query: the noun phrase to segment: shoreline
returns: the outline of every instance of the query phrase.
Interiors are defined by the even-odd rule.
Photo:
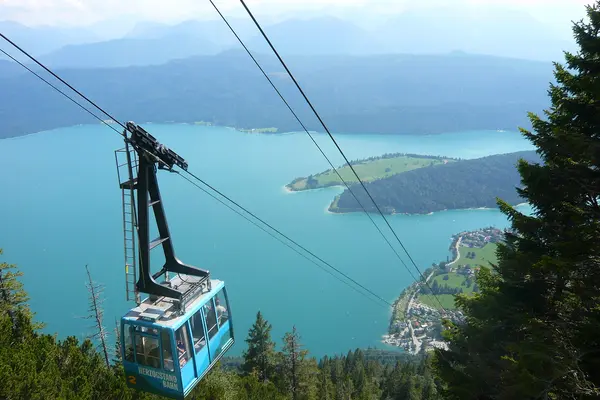
[[[461,235],[456,242],[455,246],[454,246],[456,253],[455,259],[451,262],[445,265],[450,265],[454,264],[458,262],[460,258],[460,253],[459,249],[463,236]]]
[[[496,128],[489,128],[485,129],[454,130],[432,133],[388,133],[366,132],[337,132],[337,134],[342,135],[354,136],[359,135],[368,135],[384,137],[397,136],[424,137],[428,137],[449,134],[455,134],[476,132],[497,133],[519,133],[518,131],[504,130],[499,130]],[[202,127],[228,128],[243,133],[237,128],[223,125],[219,125],[203,121],[186,122],[170,121],[164,121],[160,122],[152,121],[147,121],[139,124],[142,125],[186,125]],[[76,123],[47,128],[35,131],[18,134],[14,134],[4,137],[0,137],[0,140],[11,139],[42,133],[50,132],[62,129],[80,126],[93,126],[104,125],[99,122],[97,123]],[[265,135],[301,134],[305,134],[305,131],[280,131],[278,127],[278,133],[252,133],[250,134]],[[311,134],[326,135],[326,132],[308,130]]]
[[[448,346],[441,337],[442,325],[442,319],[449,319],[455,321],[461,321],[464,317],[461,311],[447,306],[442,310],[438,308],[434,308],[419,301],[418,296],[425,286],[431,289],[427,284],[432,277],[449,272],[448,267],[458,262],[461,258],[459,249],[464,239],[468,242],[469,248],[474,243],[480,244],[497,243],[498,237],[503,231],[493,227],[488,227],[472,231],[464,231],[452,236],[451,252],[456,253],[452,262],[441,262],[427,269],[423,274],[428,274],[426,280],[422,278],[414,282],[401,292],[400,296],[394,301],[387,334],[382,335],[381,343],[392,345],[403,348],[411,354],[418,354],[421,350],[428,351],[441,347]]]
[[[490,211],[499,210],[498,206],[494,208],[486,207],[470,207],[472,208],[450,209],[417,213],[395,213],[397,212],[389,213],[383,212],[384,215],[389,216],[397,215],[412,216],[432,216],[439,213],[454,211]],[[291,194],[303,192],[308,192],[312,191],[338,187],[341,188],[346,188],[342,185],[335,185],[311,189],[293,190],[288,187],[289,184],[285,184],[281,187],[285,194]],[[335,200],[334,198],[329,204],[326,209],[328,213],[333,214],[341,215],[364,212],[363,210],[343,211],[344,212],[336,211],[330,211],[331,206]],[[515,208],[526,206],[529,204],[525,202],[511,206]]]
[[[415,213],[401,213],[397,212],[389,213],[383,212],[384,215],[389,216],[397,215],[414,216],[418,215],[423,216],[427,215],[427,216],[436,214],[440,213],[456,211],[495,211],[500,209],[497,207],[493,208],[487,207],[472,207],[470,208],[446,209],[436,211],[432,211]],[[341,212],[339,214],[361,213],[364,210],[360,209],[361,210],[357,210]],[[511,206],[515,208],[518,207],[527,206],[529,203],[521,203]]]

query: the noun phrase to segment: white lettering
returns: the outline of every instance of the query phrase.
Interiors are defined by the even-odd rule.
[[[163,387],[164,387],[169,389],[178,390],[178,386],[176,382],[163,381]]]
[[[176,389],[178,385],[178,381],[177,376],[154,370],[142,367],[138,367],[138,374],[148,376],[154,378],[161,379],[163,383],[163,386]]]

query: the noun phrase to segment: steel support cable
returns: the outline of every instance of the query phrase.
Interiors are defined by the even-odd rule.
[[[64,96],[76,105],[107,126],[113,130],[118,134],[122,136],[122,133],[120,132],[112,126],[75,100],[60,89],[44,78],[21,62],[5,51],[0,48],[0,52],[1,52],[25,69],[41,80],[48,85],[53,89],[59,93]]]
[[[240,0],[243,6],[282,65],[325,130],[328,135],[333,142],[362,187],[394,236],[419,274],[424,283],[430,290],[443,311],[446,311],[438,297],[433,292],[425,277],[401,240],[379,207],[352,165],[333,136],[328,128],[312,104],[278,52],[256,19],[243,0]],[[281,97],[281,95],[270,79],[245,45],[212,0],[210,2],[248,53],[270,82]],[[352,195],[364,211],[368,214],[370,219],[374,222],[365,208],[354,193],[348,186],[339,173],[338,174]],[[414,280],[418,281],[414,275],[399,256],[400,260]],[[318,145],[313,138],[313,141],[328,161],[329,160]],[[390,244],[392,250],[397,254],[397,250]],[[388,243],[387,236],[381,234]],[[381,231],[378,226],[374,223],[380,233]],[[336,172],[335,167],[330,163]],[[294,110],[290,110],[295,115]],[[285,100],[286,105],[290,108]]]
[[[332,269],[348,280],[349,280],[368,293],[375,297],[375,299],[369,296],[357,288],[325,268],[317,262],[265,228],[211,193],[189,178],[177,171],[181,177],[202,191],[206,194],[243,218],[304,258],[314,264],[319,268],[333,277],[351,288],[361,295],[367,297],[373,301],[377,300],[383,303],[387,306],[393,306],[392,304],[372,292],[319,257],[273,227],[220,192],[210,186],[206,182],[202,181],[205,185],[244,211],[252,216],[290,242],[294,244]]]
[[[194,174],[186,170],[182,170],[204,185],[259,221],[275,232],[300,248],[357,286],[364,290],[375,298],[388,306],[394,306],[392,304],[324,260],[318,256],[254,214]],[[103,123],[114,131],[120,136],[124,135],[99,117],[35,72],[14,58],[4,51],[0,49],[1,51],[59,93],[66,97],[78,106]],[[118,121],[115,120],[106,112],[54,73],[48,69],[19,47],[2,35],[8,41],[25,54],[39,64],[45,69],[91,104],[104,113],[120,125],[125,126]],[[273,234],[260,227],[259,225],[247,218],[214,196],[210,196],[223,204],[272,236],[276,238]],[[312,262],[319,267],[324,270],[324,268],[283,241],[279,239],[278,240]],[[368,297],[365,293],[361,292],[355,287],[350,285],[332,273],[327,271],[331,275],[345,284],[351,287],[362,295]],[[210,195],[207,191],[189,179],[182,175],[182,177],[206,193]]]
[[[401,257],[396,249],[385,235],[353,191],[344,179],[317,142],[277,87],[237,33],[213,1],[214,0],[209,0],[212,5],[233,34],[244,49],[273,88],[280,98],[303,129],[307,134],[331,167],[360,206],[369,219],[408,272],[415,281],[417,281],[417,279]]]
[[[0,32],[0,36],[18,50],[61,82],[72,90],[87,101],[93,106],[107,116],[113,121],[117,123],[126,130],[125,126],[117,119],[100,107],[98,105],[72,86],[62,78],[48,68],[34,57],[27,52]]]
[[[284,68],[309,106],[344,159],[361,185],[379,213],[415,268],[419,273],[425,284],[431,289],[425,279],[426,279],[407,249],[379,207],[352,165],[333,136],[321,117],[311,102],[282,58],[279,53],[275,48],[271,41],[264,31],[262,27],[246,4],[244,0],[239,0],[252,20]],[[434,295],[437,301],[444,312],[446,311],[438,298]]]
[[[270,228],[301,248],[308,253],[357,285],[362,288],[368,293],[372,294],[375,298],[388,306],[393,307],[393,304],[387,301],[354,280],[305,248],[265,222],[213,187],[189,171],[184,171],[191,176],[228,200],[263,223],[270,227]],[[126,137],[126,134],[120,132],[62,91],[35,72],[2,50],[2,53],[6,55],[58,92],[67,98],[79,107],[86,111],[115,132],[122,137]],[[0,33],[1,36],[19,50],[33,60],[39,65],[62,82],[87,101],[125,129],[127,129],[122,123],[115,119],[92,101],[43,65],[3,35]],[[360,294],[368,298],[372,301],[376,301],[348,283],[337,277],[317,264],[314,260],[310,260],[306,255],[301,253],[283,241],[278,240],[295,251],[331,275],[345,284],[351,287]],[[192,184],[210,195],[207,191],[190,181]],[[235,211],[232,207],[228,207],[233,211],[244,217],[241,213]],[[275,238],[276,237],[264,229],[261,229]],[[437,300],[445,313],[446,311],[436,297]],[[256,223],[246,218],[256,226],[260,228]],[[445,359],[444,353],[439,354]],[[212,195],[217,201],[221,201]],[[423,282],[429,287],[426,281]]]
[[[296,245],[297,246],[310,255],[338,273],[376,298],[389,306],[393,306],[392,304],[364,286],[317,255],[303,246],[296,242],[276,228],[233,200],[194,174],[188,171],[182,170],[193,178],[224,198],[268,227],[272,230]]]

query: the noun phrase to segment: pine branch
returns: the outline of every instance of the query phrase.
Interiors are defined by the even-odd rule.
[[[120,334],[119,323],[118,321],[115,317],[115,325],[114,332],[116,340],[115,341],[115,352],[114,359],[115,363],[119,364],[122,363],[122,355],[121,357],[122,352],[121,345],[122,347]]]

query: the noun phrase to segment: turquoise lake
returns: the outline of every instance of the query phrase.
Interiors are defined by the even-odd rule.
[[[87,263],[95,281],[105,285],[105,324],[109,329],[133,304],[125,301],[121,201],[113,152],[124,144],[118,135],[102,125],[89,125],[61,129],[0,141],[0,248],[5,249],[1,261],[18,264],[24,274],[23,281],[38,319],[46,323],[46,332],[83,337],[91,332],[90,321],[80,318],[87,314],[88,298],[85,269]],[[308,350],[315,356],[347,352],[350,348],[384,347],[379,338],[386,332],[391,309],[360,295],[264,233],[175,174],[160,171],[159,180],[176,253],[183,262],[211,270],[212,276],[227,281],[237,342],[230,354],[241,354],[248,329],[259,309],[273,326],[272,335],[279,345],[284,334],[295,324]],[[245,134],[228,128],[145,124],[146,129],[189,162],[188,169],[391,303],[412,279],[364,214],[332,215],[325,210],[341,187],[298,193],[286,193],[282,186],[295,178],[330,168],[306,134],[261,135]],[[518,132],[475,131],[426,136],[335,135],[349,159],[399,152],[467,158],[534,149]],[[509,223],[498,210],[461,210],[422,215],[395,215],[388,218],[421,270],[448,257],[452,233],[489,226],[505,227]],[[315,135],[336,167],[344,161],[324,134]],[[373,217],[385,233],[389,233],[378,215]],[[156,269],[161,259],[153,258]]]

